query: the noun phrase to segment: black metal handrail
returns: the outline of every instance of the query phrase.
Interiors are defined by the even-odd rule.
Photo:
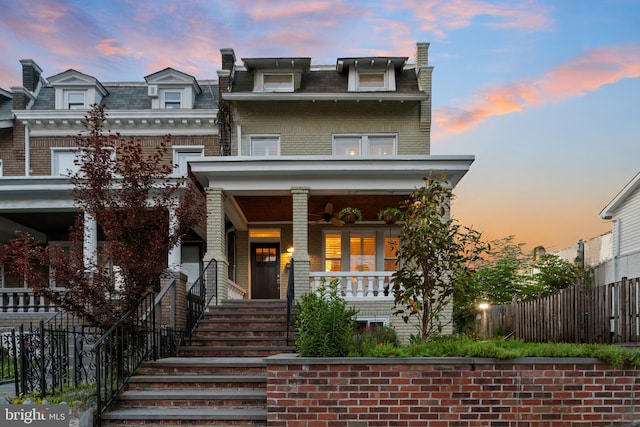
[[[210,302],[215,298],[216,306],[218,303],[218,286],[217,261],[213,258],[207,265],[200,276],[189,289],[187,293],[187,332],[190,337],[198,322],[203,316]],[[213,291],[213,295],[207,295],[208,283]]]
[[[291,325],[292,310],[295,299],[295,290],[294,271],[294,267],[295,263],[293,257],[290,261],[290,267],[288,280],[287,293],[286,295],[287,299],[287,323],[286,340],[286,344],[288,347],[290,338],[289,333]]]

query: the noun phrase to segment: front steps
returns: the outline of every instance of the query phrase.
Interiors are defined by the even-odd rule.
[[[180,347],[179,354],[183,356],[212,356],[216,357],[227,356],[237,357],[252,356],[267,356],[280,353],[292,353],[296,351],[293,341],[293,329],[290,329],[290,337],[288,346],[286,340],[286,301],[278,300],[226,300],[222,305],[210,308],[201,320],[188,345]]]
[[[221,306],[211,307],[199,323],[190,343],[179,348],[180,357],[169,358],[143,363],[139,374],[130,379],[126,390],[119,395],[116,401],[102,417],[102,425],[112,427],[188,425],[263,427],[267,425],[266,394],[266,364],[263,358],[274,354],[296,351],[294,345],[286,345],[286,301],[240,301],[225,301]],[[291,332],[290,341],[294,340]]]

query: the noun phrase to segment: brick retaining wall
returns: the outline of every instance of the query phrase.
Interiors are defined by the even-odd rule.
[[[268,426],[273,427],[356,427],[418,426],[441,427],[484,426],[498,427],[619,426],[640,426],[640,369],[614,369],[596,359],[568,358],[532,358],[501,361],[474,358],[336,359],[299,358],[294,355],[279,355],[268,359]]]

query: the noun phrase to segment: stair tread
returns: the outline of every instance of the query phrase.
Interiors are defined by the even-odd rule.
[[[187,389],[185,390],[128,390],[121,393],[118,397],[119,400],[144,400],[148,399],[161,400],[168,400],[173,399],[180,400],[187,399],[198,400],[209,399],[213,400],[218,399],[227,399],[229,400],[241,398],[254,399],[266,399],[266,390],[222,390],[218,391],[212,390]]]
[[[172,357],[151,361],[143,362],[142,367],[162,367],[166,366],[185,367],[266,367],[266,363],[263,357],[243,356],[241,357]],[[185,348],[194,348],[188,346]]]
[[[114,410],[103,414],[101,418],[109,420],[140,420],[144,419],[149,420],[169,419],[190,420],[208,419],[243,420],[266,420],[267,414],[267,409],[255,408],[213,409],[207,408],[186,408],[182,407],[170,408],[162,408],[152,407],[150,408],[126,408]]]
[[[142,374],[131,377],[129,381],[134,383],[173,382],[190,382],[195,381],[203,383],[212,382],[239,382],[237,383],[247,382],[266,381],[266,375],[250,375],[245,374],[231,375],[186,375],[178,374],[168,375],[146,374],[142,373]]]

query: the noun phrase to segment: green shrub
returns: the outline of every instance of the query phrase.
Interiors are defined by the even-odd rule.
[[[355,356],[362,356],[370,352],[371,347],[390,345],[392,347],[398,347],[400,344],[396,331],[392,328],[387,326],[375,326],[371,327],[368,327],[358,332],[355,336],[354,342],[355,344]]]
[[[296,328],[296,337],[295,342],[301,357],[345,357],[354,350],[354,337],[356,326],[354,318],[356,311],[352,308],[348,308],[346,300],[342,297],[339,279],[334,279],[328,287],[324,282],[317,293],[310,293],[302,296],[295,322]]]

